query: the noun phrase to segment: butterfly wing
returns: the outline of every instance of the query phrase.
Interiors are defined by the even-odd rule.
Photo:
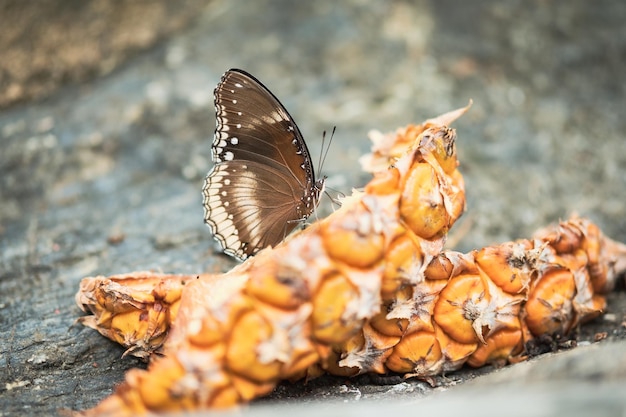
[[[205,213],[205,220],[225,252],[242,260],[253,255],[261,249],[270,245],[274,246],[283,240],[298,224],[298,214],[294,201],[300,198],[301,190],[297,187],[288,187],[284,184],[293,184],[288,173],[254,161],[246,161],[234,160],[216,164],[208,175],[203,189]]]
[[[203,188],[205,215],[205,221],[226,253],[243,260],[269,245],[276,245],[313,211],[318,201],[322,182],[316,182],[308,150],[297,125],[276,97],[259,81],[251,75],[241,70],[231,70],[225,73],[215,90],[216,128],[212,148],[213,159],[216,164],[207,177]]]
[[[303,188],[310,187],[314,180],[314,173],[309,152],[298,127],[293,119],[275,96],[259,81],[251,75],[241,70],[234,69],[225,73],[215,90],[216,127],[212,150],[214,162],[234,160],[258,161],[267,165],[286,167]]]

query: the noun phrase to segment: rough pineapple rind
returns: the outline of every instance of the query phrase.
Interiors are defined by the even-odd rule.
[[[172,332],[164,348],[164,357],[153,360],[147,371],[132,370],[114,394],[91,411],[123,414],[227,406],[246,401],[267,393],[281,380],[304,376],[314,364],[327,361],[334,348],[360,332],[365,322],[380,311],[382,278],[385,270],[384,258],[392,242],[404,235],[413,235],[412,240],[421,247],[424,259],[431,259],[442,251],[444,235],[464,209],[463,182],[456,169],[455,132],[444,126],[430,126],[418,136],[414,150],[397,160],[392,168],[376,174],[362,193],[357,192],[343,202],[341,209],[274,248],[268,248],[224,276],[193,280],[186,285]],[[427,222],[414,212],[426,204]],[[287,301],[291,295],[300,302],[291,304]]]
[[[147,371],[131,370],[115,394],[84,414],[136,415],[141,413],[229,406],[269,393],[279,380],[313,376],[323,371],[348,376],[364,372],[399,372],[409,376],[426,377],[463,366],[523,358],[525,343],[542,334],[565,333],[580,322],[601,313],[605,303],[600,293],[610,289],[617,273],[626,269],[625,247],[603,237],[595,225],[578,217],[539,233],[535,239],[507,243],[466,254],[441,251],[446,233],[464,209],[463,179],[457,170],[453,131],[435,123],[408,127],[384,138],[368,161],[375,177],[362,192],[347,198],[340,210],[273,249],[267,249],[225,275],[190,277],[145,275],[134,284],[130,276],[84,279],[76,301],[96,315],[82,320],[106,336],[125,343],[139,357],[159,350],[174,317],[176,321],[163,349],[164,356],[155,358]],[[142,316],[159,325],[156,333],[138,319]],[[420,144],[408,152],[406,143]],[[162,292],[172,280],[171,292]],[[374,168],[391,163],[390,169]]]
[[[125,353],[148,360],[152,353],[158,353],[177,314],[183,289],[187,283],[200,277],[196,275],[170,275],[141,271],[107,277],[101,276],[85,278],[81,281],[79,290],[75,297],[76,304],[84,311],[93,314],[78,318],[79,323],[96,330],[106,337],[128,348]]]
[[[131,370],[115,394],[87,413],[130,415],[147,412],[229,406],[267,393],[272,390],[277,379],[314,376],[323,370],[338,375],[349,376],[364,372],[400,372],[407,376],[426,377],[458,368],[466,363],[472,366],[523,359],[525,344],[540,336],[565,334],[576,325],[601,313],[606,303],[601,294],[612,289],[618,275],[626,271],[626,246],[604,237],[596,226],[587,219],[575,217],[540,231],[531,240],[520,240],[486,248],[466,254],[450,251],[441,252],[424,267],[419,256],[395,271],[404,272],[395,276],[389,268],[381,268],[380,311],[369,319],[360,318],[347,305],[365,293],[376,294],[376,277],[359,274],[360,269],[348,270],[345,275],[330,272],[323,280],[315,279],[317,270],[332,270],[331,266],[320,258],[322,252],[312,251],[302,265],[284,264],[267,254],[267,260],[252,268],[244,264],[225,276],[203,276],[189,281],[181,299],[178,322],[183,326],[170,333],[165,357],[156,358],[148,371]],[[139,284],[134,292],[127,288],[124,293],[134,294],[132,304],[150,297],[135,291],[164,286],[163,281],[181,282],[181,276],[154,276],[135,273],[124,278],[117,275],[112,281]],[[402,234],[389,247],[385,258],[402,258],[416,245]],[[365,311],[374,311],[376,301],[354,303]],[[292,249],[291,256],[303,249],[304,239],[286,246]],[[121,302],[111,305],[124,312],[128,308]],[[311,270],[304,267],[317,258],[319,263]],[[347,311],[352,311],[351,320],[332,320],[345,317]],[[100,278],[95,281],[105,289],[107,281]],[[318,251],[322,246],[320,239],[314,239]],[[298,274],[308,275],[308,279],[297,279]],[[316,291],[311,292],[310,283],[315,283]],[[385,281],[390,281],[394,284],[385,288]]]
[[[417,187],[423,192],[412,195],[409,191],[403,205],[407,220],[421,229],[421,235],[439,233],[441,238],[456,218],[461,215],[465,207],[463,179],[456,167],[458,163],[455,150],[454,132],[444,127],[466,112],[469,106],[445,114],[419,125],[410,125],[391,134],[370,133],[374,144],[372,153],[362,160],[364,169],[371,172],[383,172],[370,182],[369,187],[375,194],[388,193],[392,204],[398,205],[399,189]],[[107,277],[101,276],[83,278],[75,301],[81,309],[94,315],[79,318],[80,322],[128,348],[126,353],[146,359],[160,350],[171,325],[174,321],[183,287],[188,281],[209,275],[172,275],[141,271]],[[360,254],[344,261],[354,267],[368,267],[364,263],[371,261],[371,254],[361,253],[362,249],[372,248],[382,255],[383,248],[381,235],[365,233],[363,220],[353,215],[353,220],[348,215],[341,225],[337,222],[331,224],[323,231],[324,245],[332,258],[342,259],[341,251]],[[274,292],[270,293],[265,288],[277,279],[269,269],[251,290],[260,298],[270,295],[275,304],[279,296],[283,296],[283,307],[300,305],[304,301],[296,294],[304,288],[294,289],[289,286],[274,287]],[[420,145],[421,149],[416,154],[424,160],[416,163],[407,179],[400,183],[400,169],[389,170],[389,165],[394,163]],[[427,219],[433,219],[432,211],[441,215],[434,220],[439,223],[439,228],[420,218],[420,213],[412,212],[411,208],[419,208],[426,203],[431,214]],[[429,246],[428,253],[435,254],[439,252],[442,242],[439,238],[431,241],[416,243]],[[433,140],[432,132],[420,137],[428,129],[438,129],[443,136],[437,140]],[[419,185],[419,179],[429,179],[430,187]],[[364,204],[381,204],[365,197]],[[409,232],[398,241],[407,241]],[[406,175],[406,163],[400,163]],[[349,198],[343,206],[351,205]],[[444,195],[437,193],[441,187]],[[378,239],[377,244],[372,244],[373,239]],[[278,295],[279,288],[285,291]],[[263,268],[276,268],[271,265]]]
[[[525,345],[540,336],[563,336],[577,325],[602,313],[605,307],[605,300],[602,294],[611,289],[618,274],[624,272],[626,247],[603,236],[596,225],[586,219],[575,217],[538,232],[534,239],[510,242],[465,254],[454,252],[442,252],[427,265],[415,257],[411,262],[412,274],[407,274],[408,269],[405,265],[397,268],[398,274],[387,272],[384,279],[392,282],[397,291],[383,295],[383,312],[368,321],[361,332],[342,345],[334,348],[333,363],[326,365],[326,371],[337,374],[373,372],[380,373],[399,372],[409,376],[426,377],[458,368],[465,363],[476,367],[495,362],[516,361],[523,357]]]

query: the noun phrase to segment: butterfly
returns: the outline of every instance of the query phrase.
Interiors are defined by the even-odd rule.
[[[274,246],[283,240],[296,226],[306,220],[316,208],[324,186],[325,178],[316,180],[310,154],[299,128],[280,101],[255,77],[241,69],[231,69],[223,75],[214,92],[216,115],[216,126],[212,147],[212,157],[215,164],[207,176],[203,188],[204,219],[225,253],[241,260],[248,258],[267,246]]]

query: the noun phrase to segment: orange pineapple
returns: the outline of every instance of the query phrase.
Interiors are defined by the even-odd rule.
[[[148,359],[151,354],[159,351],[177,314],[184,285],[200,276],[158,274],[149,272],[134,272],[125,274],[107,277],[100,276],[92,278],[86,278],[81,281],[80,288],[75,298],[77,305],[84,311],[93,314],[79,318],[79,322],[98,331],[103,335],[127,348],[126,354]]]
[[[195,277],[143,275],[136,286],[130,276],[86,278],[76,300],[96,315],[84,321],[108,337],[126,344],[130,353],[145,357],[156,350],[164,354],[151,361],[148,370],[130,370],[115,394],[84,414],[128,415],[231,406],[269,393],[280,380],[314,376],[323,371],[346,376],[367,372],[398,372],[409,376],[426,377],[469,364],[473,366],[523,358],[525,344],[540,335],[565,333],[577,324],[602,312],[605,303],[601,293],[610,289],[617,274],[626,270],[626,248],[604,237],[590,221],[576,218],[541,232],[534,239],[512,242],[468,253],[442,252],[446,233],[464,209],[463,179],[456,168],[455,134],[446,124],[462,113],[462,109],[420,126],[411,126],[379,141],[366,163],[375,176],[362,192],[354,192],[335,213],[273,248],[267,248],[226,274]]]
[[[428,234],[439,233],[442,239],[454,219],[458,218],[464,209],[464,187],[462,177],[456,168],[457,164],[455,148],[454,131],[442,127],[452,122],[467,111],[468,106],[431,119],[420,125],[410,125],[386,136],[372,131],[370,135],[374,143],[372,154],[361,159],[364,169],[372,172],[381,171],[367,186],[376,193],[389,194],[389,204],[397,204],[400,196],[399,188],[417,187],[421,193],[406,192],[403,206],[407,216],[407,220]],[[75,299],[81,309],[94,315],[81,318],[80,322],[128,348],[126,353],[146,359],[154,352],[160,351],[165,336],[176,316],[177,308],[183,287],[187,282],[203,275],[186,276],[159,274],[144,271],[117,275],[110,277],[97,276],[83,279]],[[355,215],[351,219],[348,215],[341,225],[337,222],[331,223],[323,229],[325,249],[335,258],[342,259],[341,250],[348,256],[352,253],[359,254],[346,262],[350,265],[363,268],[375,254],[362,253],[363,249],[372,248],[382,255],[382,236],[370,233],[365,228],[373,226],[363,224],[364,220]],[[281,278],[276,276],[277,265],[266,265],[263,277],[254,282],[250,290],[259,298],[270,297],[275,301],[280,295],[284,298],[282,302],[292,305],[299,305],[305,301],[298,293],[307,289],[279,285]],[[416,152],[418,158],[428,159],[409,167],[406,161],[400,164],[406,178],[405,183],[400,183],[401,170],[397,169],[388,170],[389,164],[395,164],[401,156],[415,149],[419,145],[423,148]],[[420,213],[411,212],[413,207],[419,209],[422,204],[428,204],[430,212],[442,215],[434,220],[446,227],[436,231],[433,225],[420,219]],[[414,243],[433,246],[427,251],[432,255],[438,254],[444,241],[437,239],[432,242]],[[404,242],[405,250],[413,251],[408,244],[410,232],[391,244]],[[433,131],[443,135],[452,135],[433,140]],[[419,180],[430,180],[428,186],[421,186]],[[430,128],[435,129],[422,138],[421,134]],[[408,168],[419,172],[406,176]],[[349,206],[353,196],[343,203],[345,207]],[[365,196],[366,201],[378,202]],[[372,246],[372,239],[378,239],[377,243]],[[376,167],[385,166],[382,171]],[[444,165],[447,172],[441,172]],[[166,296],[168,302],[161,302]],[[292,285],[299,284],[297,279]],[[436,193],[442,187],[442,193]]]
[[[427,262],[441,252],[445,234],[465,208],[462,178],[456,169],[455,132],[447,127],[431,125],[418,136],[412,150],[399,158],[389,170],[377,173],[362,193],[357,192],[343,202],[341,209],[274,248],[265,249],[227,274],[189,281],[182,292],[175,324],[163,349],[164,356],[152,361],[147,371],[132,370],[113,396],[105,400],[93,412],[109,412],[121,415],[152,411],[228,406],[269,393],[279,380],[304,376],[312,366],[331,357],[333,349],[360,332],[365,322],[380,312],[382,279],[385,271],[385,255],[394,240],[409,238],[423,253],[422,260]],[[427,221],[418,212],[424,205]]]
[[[397,268],[398,273],[385,275],[385,279],[393,282],[396,291],[383,295],[383,311],[369,321],[360,333],[342,345],[334,347],[333,363],[324,364],[328,372],[342,374],[349,368],[351,375],[367,372],[385,373],[391,371],[413,376],[426,377],[445,371],[457,369],[465,363],[477,367],[487,363],[515,361],[523,357],[525,344],[540,336],[562,336],[579,324],[601,314],[605,307],[604,293],[612,288],[618,275],[626,270],[626,246],[602,236],[597,226],[586,219],[574,217],[567,221],[541,231],[531,240],[520,240],[486,248],[467,254],[443,252],[429,263],[422,272],[406,276],[407,267]],[[418,261],[412,266],[423,264]]]

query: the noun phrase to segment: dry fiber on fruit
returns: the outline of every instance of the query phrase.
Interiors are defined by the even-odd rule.
[[[443,250],[446,233],[465,209],[464,187],[456,156],[456,132],[446,126],[466,110],[462,109],[418,125],[412,125],[388,135],[374,134],[374,150],[362,163],[374,176],[364,189],[345,199],[341,208],[326,218],[293,235],[277,247],[266,249],[224,275],[163,275],[146,272],[83,279],[76,300],[81,308],[92,313],[81,321],[128,348],[127,353],[152,360],[147,370],[130,370],[116,392],[84,415],[129,415],[231,406],[269,393],[280,380],[315,376],[323,372],[341,375],[391,371],[424,378],[462,366],[524,359],[524,346],[538,336],[564,334],[583,321],[601,314],[606,303],[602,294],[611,289],[618,274],[626,269],[626,247],[603,236],[596,226],[584,218],[574,218],[537,233],[533,239],[515,241],[465,254]]]

